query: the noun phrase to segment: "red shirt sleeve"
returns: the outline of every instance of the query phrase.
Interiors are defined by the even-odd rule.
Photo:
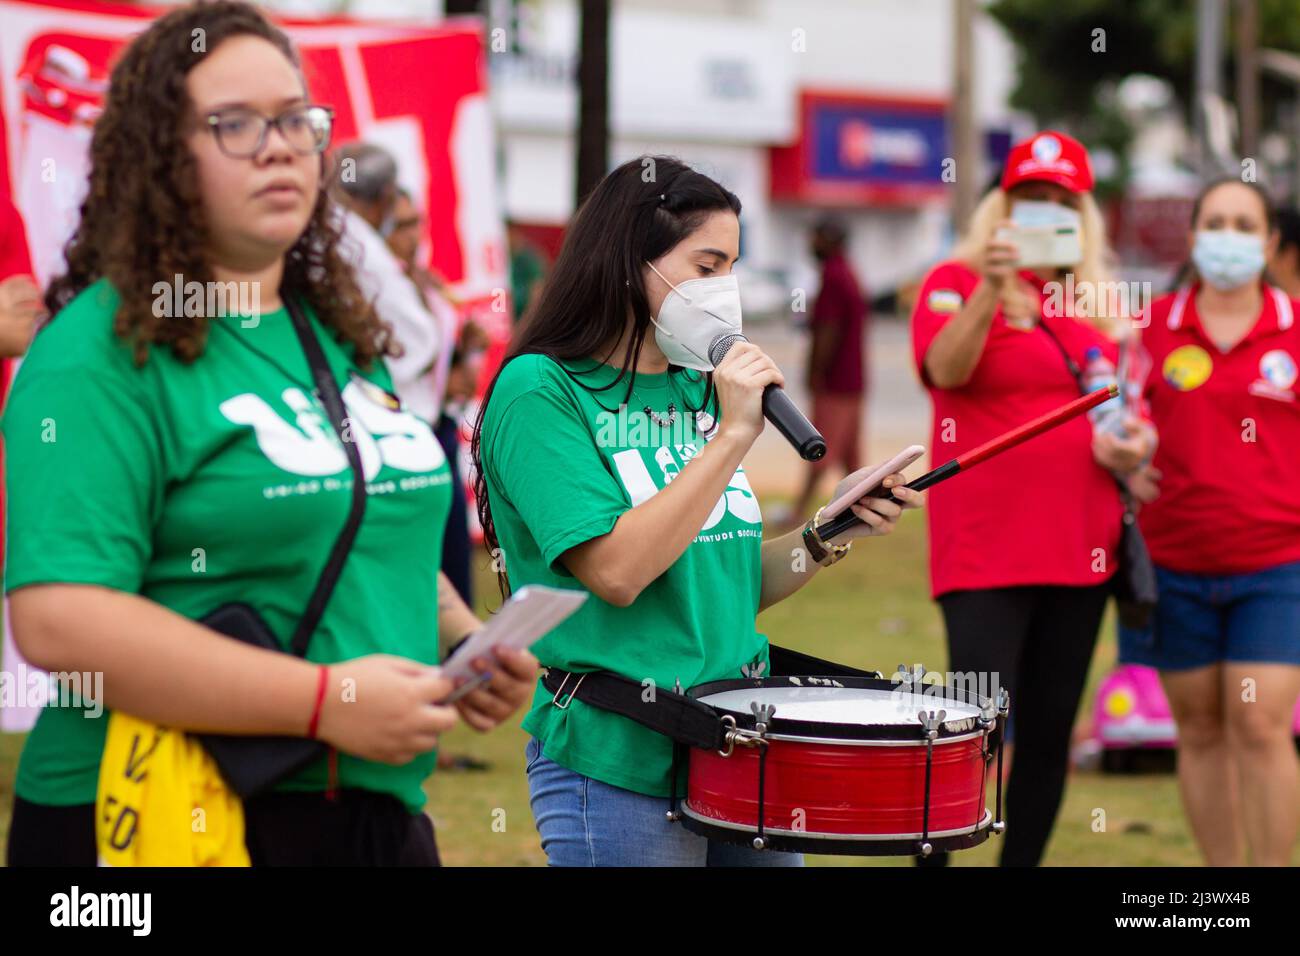
[[[7,195],[0,195],[0,282],[15,275],[33,275],[24,223],[20,214]]]
[[[914,360],[922,381],[928,388],[932,385],[925,371],[924,360],[930,344],[943,326],[961,309],[980,280],[979,275],[962,262],[950,261],[938,265],[927,275],[917,296],[912,318],[912,333]]]

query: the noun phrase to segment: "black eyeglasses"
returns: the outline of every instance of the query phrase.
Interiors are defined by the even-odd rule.
[[[207,126],[215,136],[219,149],[230,158],[252,158],[264,148],[269,128],[274,126],[292,149],[301,156],[323,152],[329,144],[334,111],[327,107],[316,105],[301,105],[290,108],[270,119],[251,109],[236,107],[210,113],[204,118]]]

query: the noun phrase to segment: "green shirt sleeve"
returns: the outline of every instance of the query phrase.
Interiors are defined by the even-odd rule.
[[[543,382],[512,397],[502,409],[487,452],[486,467],[496,489],[513,505],[548,565],[558,574],[570,575],[558,558],[568,549],[612,530],[619,516],[631,507],[623,488],[607,468],[579,409],[549,383]]]
[[[21,366],[4,415],[8,545],[5,584],[7,592],[36,582],[93,584],[139,593],[151,551],[152,531],[161,502],[162,454],[150,407],[137,382],[112,367],[69,367],[65,361],[47,362],[48,350],[37,353]]]

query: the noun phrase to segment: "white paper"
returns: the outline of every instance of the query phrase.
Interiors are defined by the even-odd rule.
[[[590,595],[585,591],[560,589],[537,585],[520,588],[487,623],[470,637],[442,667],[443,675],[453,680],[477,676],[470,663],[478,657],[491,658],[493,650],[499,646],[521,649],[529,647],[576,611]]]

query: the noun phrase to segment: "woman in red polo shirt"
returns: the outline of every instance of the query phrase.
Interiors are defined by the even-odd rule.
[[[1078,418],[931,492],[929,529],[931,586],[945,619],[951,671],[979,684],[984,694],[1005,686],[1011,695],[1016,750],[1008,786],[1008,822],[1001,865],[1037,865],[1042,855],[1063,794],[1071,730],[1118,557],[1122,507],[1114,475],[1133,472],[1150,452],[1155,436],[1148,424],[1129,417],[1118,435],[1093,429],[1088,418]],[[1083,145],[1062,133],[1044,132],[1012,148],[1000,187],[983,198],[951,260],[934,267],[921,288],[913,318],[914,357],[933,402],[932,452],[936,461],[950,459],[1025,421],[1078,397],[1080,386],[1065,355],[1083,369],[1096,349],[1113,363],[1118,352],[1094,306],[1106,300],[1106,245],[1101,216],[1090,192],[1094,179]],[[1038,224],[1071,225],[1080,233],[1075,265],[1019,269],[1020,250],[1002,230]]]
[[[1300,404],[1297,388],[1300,334],[1295,315],[1300,305],[1262,279],[1265,262],[1278,242],[1270,201],[1260,187],[1232,178],[1209,184],[1194,204],[1190,237],[1193,283],[1153,302],[1141,339],[1153,362],[1144,392],[1162,439],[1150,473],[1159,477],[1158,494],[1142,508],[1141,522],[1157,572],[1159,602],[1150,631],[1121,630],[1121,660],[1158,667],[1178,728],[1178,774],[1187,816],[1208,865],[1244,865],[1248,852],[1255,865],[1287,865],[1297,835],[1300,771],[1291,737],[1291,719],[1300,690]]]

